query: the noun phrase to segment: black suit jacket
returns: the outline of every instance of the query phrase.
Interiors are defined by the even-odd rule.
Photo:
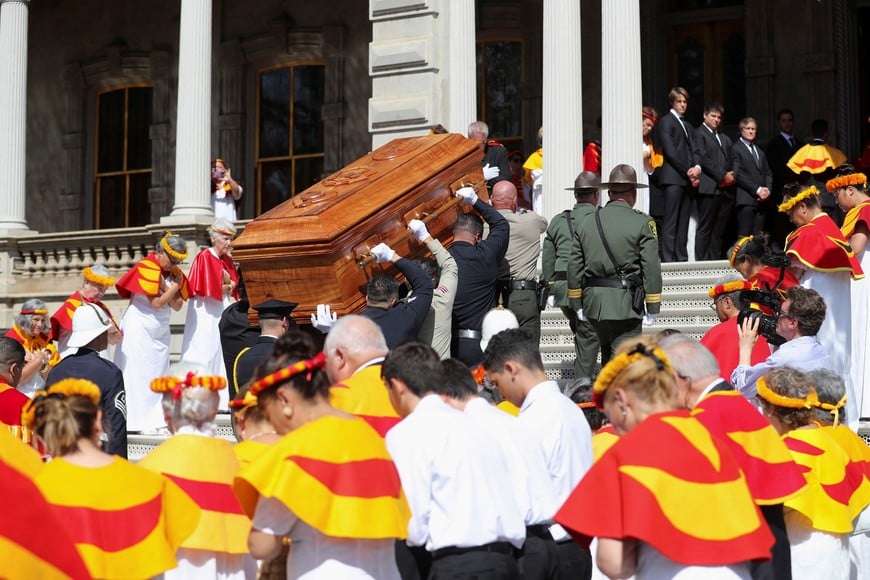
[[[773,177],[773,181],[774,193],[778,201],[781,196],[781,192],[783,185],[792,182],[797,181],[797,175],[787,167],[787,162],[799,148],[805,144],[800,140],[795,137],[795,148],[791,147],[780,132],[766,146],[765,151]]]
[[[230,382],[234,384],[236,393],[243,386],[253,377],[255,369],[266,359],[271,355],[277,338],[269,336],[260,336],[249,350],[243,351],[235,358],[234,371]]]
[[[657,170],[659,183],[663,185],[689,185],[689,180],[686,174],[690,168],[700,164],[694,149],[694,129],[691,124],[684,120],[686,131],[685,133],[679,121],[674,114],[669,112],[661,117],[655,127],[654,142],[662,153],[664,157],[664,165]]]
[[[253,346],[260,335],[260,328],[256,326],[251,326],[248,317],[249,302],[241,300],[228,306],[223,312],[219,324],[220,338],[227,377],[232,377],[232,371],[235,360],[239,353],[245,348]],[[233,387],[232,380],[229,387]]]
[[[733,165],[737,186],[736,206],[758,206],[759,202],[755,192],[760,187],[772,188],[772,174],[764,152],[757,144],[755,148],[760,159],[757,164],[753,155],[742,141],[738,139],[732,146]],[[769,197],[768,201],[762,202],[766,204],[774,202]]]
[[[103,414],[103,427],[109,441],[103,445],[106,452],[127,458],[127,440],[126,395],[122,371],[112,362],[102,358],[94,349],[82,347],[75,353],[63,358],[51,371],[46,381],[46,388],[62,380],[69,378],[89,379],[99,387],[101,394],[100,407]]]
[[[412,292],[407,301],[401,301],[391,308],[368,307],[360,313],[373,321],[382,329],[388,348],[392,349],[403,342],[416,339],[420,329],[429,313],[433,295],[433,288],[432,279],[414,262],[400,257],[395,263],[396,267],[402,272],[411,287]]]
[[[704,195],[713,195],[724,192],[717,186],[728,171],[732,171],[733,161],[731,156],[732,142],[728,136],[720,133],[719,138],[721,142],[721,147],[714,134],[703,124],[695,129],[695,152],[702,170],[699,182],[698,193]]]

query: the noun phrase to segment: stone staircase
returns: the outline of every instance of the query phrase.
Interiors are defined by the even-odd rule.
[[[699,339],[718,319],[709,307],[708,291],[722,275],[733,272],[726,261],[663,264],[663,299],[661,313],[653,326],[643,328],[645,333],[654,333],[666,328],[674,328]],[[541,350],[548,376],[556,380],[573,380],[573,336],[563,315],[558,308],[545,310],[542,314]],[[128,452],[131,460],[138,460],[166,438],[158,435],[128,435]],[[220,415],[217,421],[218,435],[229,440],[234,440],[229,421],[229,415]],[[183,329],[182,325],[173,324],[173,353],[177,354]]]
[[[718,261],[686,263],[668,263],[662,265],[663,285],[661,312],[654,325],[644,328],[644,333],[655,333],[668,328],[677,330],[700,339],[711,327],[720,322],[710,307],[711,301],[707,293],[721,276],[735,272],[725,260]],[[574,379],[573,364],[574,350],[572,334],[560,309],[554,308],[542,312],[541,352],[548,375],[551,379],[560,380]]]

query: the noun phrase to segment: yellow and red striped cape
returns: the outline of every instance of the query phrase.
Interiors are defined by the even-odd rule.
[[[11,338],[22,344],[26,352],[31,353],[45,349],[50,352],[49,365],[52,367],[61,361],[56,345],[48,334],[43,334],[33,337],[24,331],[15,324],[12,327],[4,336]]]
[[[845,534],[853,531],[853,520],[870,501],[870,487],[866,486],[865,467],[864,462],[853,462],[828,429],[815,428],[794,430],[784,435],[783,439],[796,461],[803,470],[808,483],[807,491],[784,503],[786,507],[798,511],[809,519],[814,529],[835,534]]]
[[[822,213],[808,223],[791,232],[787,237],[785,253],[791,257],[795,258],[812,270],[826,272],[849,272],[853,279],[860,279],[864,277],[863,271],[850,245],[832,219],[826,214]]]
[[[686,411],[674,411],[650,416],[621,438],[595,462],[553,518],[569,531],[577,541],[598,537],[621,539],[633,538],[649,544],[671,560],[684,565],[717,566],[769,558],[774,539],[751,496],[739,466],[724,443],[713,437],[706,428]]]
[[[136,264],[117,281],[115,286],[118,293],[122,298],[129,298],[134,293],[143,294],[150,297],[157,297],[160,293],[162,271],[155,253],[151,253]],[[187,300],[190,292],[187,277],[175,266],[173,275],[180,274],[181,282],[180,293],[183,299]]]
[[[592,443],[593,455],[594,460],[596,461],[619,440],[619,435],[616,434],[613,425],[608,424],[603,426],[593,434],[591,442]]]
[[[199,509],[177,486],[167,479],[116,457],[111,464],[98,468],[80,467],[56,457],[37,475],[36,482],[48,501],[53,504],[93,578],[148,578],[176,567],[175,553],[184,539],[194,530],[199,519]]]
[[[78,290],[72,295],[71,295],[51,317],[51,336],[56,340],[60,335],[60,330],[63,329],[72,332],[72,318],[76,309],[86,302],[96,305],[102,309],[117,328],[118,324],[112,314],[103,302],[86,300]]]
[[[247,513],[253,516],[259,496],[277,499],[301,520],[325,535],[336,538],[367,539],[405,538],[410,514],[396,469],[386,449],[384,441],[363,420],[326,416],[308,423],[286,435],[236,477],[234,488]]]
[[[540,169],[543,169],[543,148],[539,148],[538,150],[529,155],[529,156],[523,164],[524,174],[524,182],[532,186],[533,181],[531,175],[532,171]]]
[[[400,419],[389,399],[387,390],[380,375],[381,371],[381,364],[376,364],[365,367],[340,383],[335,384],[330,387],[329,403],[336,408],[357,416],[363,419],[383,437]]]
[[[0,429],[0,479],[3,483],[3,496],[4,506],[0,517],[0,574],[5,578],[65,578],[84,579],[90,577],[88,570],[54,508],[45,499],[33,479],[41,470],[43,465],[37,453],[16,439],[4,429]]]
[[[271,445],[260,441],[244,440],[233,445],[233,450],[238,460],[241,469],[243,469],[267,452]]]
[[[807,484],[802,472],[783,441],[770,424],[749,402],[742,394],[736,391],[717,391],[709,394],[698,402],[692,413],[709,431],[727,444],[743,472],[755,502],[760,505],[780,504],[802,492]]]
[[[828,433],[846,453],[850,462],[846,471],[863,473],[864,481],[851,497],[850,502],[850,510],[860,512],[870,501],[870,494],[868,490],[870,486],[870,447],[853,431],[843,424],[836,427],[830,426],[824,426],[820,428]]]
[[[861,203],[849,210],[844,219],[843,225],[841,229],[843,235],[848,241],[855,232],[855,229],[858,223],[864,223],[866,227],[870,228],[870,200]]]
[[[143,458],[139,464],[146,469],[161,473],[175,483],[200,507],[202,514],[196,529],[180,546],[186,548],[233,554],[248,554],[247,540],[251,527],[250,519],[244,512],[233,491],[233,480],[241,468],[230,443],[222,439],[189,434],[178,434],[170,438]]]

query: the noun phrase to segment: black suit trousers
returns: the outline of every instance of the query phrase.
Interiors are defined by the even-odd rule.
[[[692,188],[688,186],[669,184],[663,185],[664,205],[663,227],[659,237],[662,245],[662,259],[666,262],[682,262],[688,260],[688,230],[692,204]]]
[[[704,260],[717,260],[722,258],[723,242],[727,226],[734,208],[734,202],[732,198],[726,195],[704,195],[698,194],[695,198],[698,216],[698,221],[695,239],[695,259],[699,261]]]
[[[761,233],[764,226],[764,212],[759,210],[758,206],[739,206],[736,211],[737,221],[737,234],[738,238],[750,235],[757,235]]]

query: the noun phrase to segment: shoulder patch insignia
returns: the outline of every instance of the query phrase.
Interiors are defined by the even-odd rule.
[[[658,239],[657,230],[655,220],[651,220],[647,223],[653,236],[657,241]]]

